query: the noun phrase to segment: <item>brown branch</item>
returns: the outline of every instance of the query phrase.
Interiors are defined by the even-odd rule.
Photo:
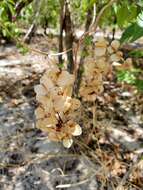
[[[22,0],[24,1],[17,2],[15,8],[16,13],[15,18],[16,19],[19,15],[22,9],[26,6],[30,4],[33,0]]]
[[[24,37],[23,41],[26,43],[30,43],[31,40],[35,33],[37,29],[37,20],[40,14],[41,4],[41,3],[39,0],[35,0],[34,3],[35,3],[34,6],[34,13],[33,18],[34,18],[30,27],[28,30],[28,31]]]
[[[71,13],[69,8],[69,4],[70,2],[66,0],[65,1],[65,29],[64,27],[65,31],[65,43],[66,49],[71,49],[71,51],[68,51],[67,54],[67,59],[68,63],[67,66],[67,70],[71,73],[73,73],[74,69],[73,51],[74,36],[73,35],[73,25],[71,17]]]
[[[95,23],[92,27],[91,30],[90,30],[86,32],[80,37],[79,42],[80,44],[82,42],[84,37],[88,35],[90,35],[96,32],[96,30],[98,26],[100,20],[103,15],[104,11],[111,6],[112,6],[113,3],[117,1],[118,0],[110,0],[100,11],[98,14],[97,19],[96,17]]]
[[[76,76],[77,80],[75,81],[74,90],[74,94],[77,95],[78,95],[79,88],[81,83],[82,75],[82,74],[84,70],[83,64],[84,62],[85,56],[85,52],[87,52],[87,48],[84,44],[84,46],[82,46],[81,53],[80,61],[79,62],[79,66],[80,66],[77,71]],[[93,15],[92,6],[89,10],[88,8],[86,23],[85,24],[85,31],[88,31],[90,28],[93,20],[92,19],[92,13]]]
[[[89,29],[92,28],[95,23],[96,19],[96,4],[94,2],[93,7],[93,16],[91,24],[89,28]]]
[[[63,37],[64,23],[64,18],[65,12],[64,1],[62,0],[60,0],[60,28],[59,43],[59,52],[62,52],[63,50]],[[58,59],[59,57],[59,64],[62,64],[63,61],[62,56],[63,55],[59,55]]]
[[[93,27],[93,31],[97,31],[96,30],[98,26],[98,24],[105,10],[110,7],[113,3],[117,1],[118,0],[110,0],[109,3],[104,6],[99,13],[96,19],[95,24]]]

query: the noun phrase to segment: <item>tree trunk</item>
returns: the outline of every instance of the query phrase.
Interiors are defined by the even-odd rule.
[[[77,95],[78,95],[81,82],[82,78],[82,75],[84,71],[84,61],[86,52],[88,51],[86,45],[83,45],[81,52],[81,56],[79,66],[77,73],[76,81],[74,90],[74,94]],[[93,7],[92,7],[88,10],[87,14],[87,18],[85,26],[85,32],[86,32],[88,31],[92,21]]]
[[[23,41],[28,44],[30,43],[32,38],[34,35],[36,31],[36,26],[35,22],[33,22],[29,29],[28,30],[28,31],[24,37]]]
[[[64,19],[65,15],[64,4],[64,0],[60,0],[60,8],[61,6],[60,15],[60,28],[59,43],[59,53],[62,52],[63,52],[63,35],[64,25],[64,21],[65,17]],[[58,59],[59,57],[59,64],[62,64],[63,62],[62,55],[59,55]]]
[[[34,0],[25,0],[21,1],[15,0],[16,5],[15,8],[16,13],[15,17],[19,16],[20,13],[22,9],[33,1]]]
[[[34,9],[34,19],[27,33],[24,37],[24,42],[26,43],[30,43],[30,42],[36,31],[37,27],[36,24],[37,26],[37,20],[39,16],[40,12],[40,6],[41,4],[39,0],[35,0]]]
[[[67,51],[68,49],[67,55],[67,59],[68,63],[67,64],[67,68],[70,73],[73,73],[74,67],[73,52],[72,48],[73,48],[74,37],[73,32],[73,27],[71,19],[71,13],[70,15],[69,5],[70,5],[68,1],[66,0],[60,0],[61,9],[60,18],[60,28],[59,45],[59,52],[63,52],[63,31],[65,31],[65,46]],[[62,57],[62,55],[59,55],[59,63],[61,63],[63,62]]]
[[[73,46],[74,38],[73,31],[73,27],[71,19],[71,16],[69,8],[69,4],[66,0],[65,3],[65,42],[66,50],[70,50],[67,52],[67,56],[68,62],[67,68],[70,73],[73,73],[74,69],[73,51]]]

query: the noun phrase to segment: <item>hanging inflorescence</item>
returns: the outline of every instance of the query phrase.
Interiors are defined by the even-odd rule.
[[[75,122],[75,118],[76,112],[80,106],[80,101],[76,99],[71,97],[72,95],[72,88],[74,81],[74,76],[66,71],[64,70],[60,70],[57,66],[53,65],[45,72],[40,81],[39,85],[35,86],[36,98],[39,104],[39,105],[35,112],[36,116],[36,124],[37,128],[41,129],[42,131],[47,132],[48,138],[53,141],[62,141],[64,146],[68,148],[72,145],[73,142],[72,137],[81,135],[82,131],[80,126]]]
[[[79,90],[80,95],[84,101],[95,101],[98,95],[100,95],[103,91],[104,90],[103,85],[103,78],[108,72],[112,62],[118,61],[123,59],[122,57],[123,55],[121,51],[118,51],[120,44],[119,42],[115,40],[109,45],[108,41],[103,38],[100,38],[95,42],[94,57],[90,58],[87,57],[85,62],[84,69],[84,75],[83,79],[81,83],[80,92]]]
[[[49,67],[40,80],[40,85],[35,86],[36,98],[39,104],[35,112],[36,116],[36,127],[47,133],[48,138],[53,141],[63,142],[63,145],[68,148],[72,145],[73,141],[73,136],[77,136],[81,135],[82,131],[80,126],[76,121],[78,108],[80,107],[80,101],[72,97],[72,91],[74,83],[74,75],[70,74],[65,70],[61,70],[57,65],[54,64]],[[81,84],[79,92],[83,100],[88,101],[95,101],[98,95],[99,95],[104,91],[103,84],[103,79],[108,73],[113,62],[117,64],[119,70],[122,66],[127,67],[132,64],[130,59],[124,60],[122,52],[118,50],[120,45],[119,41],[114,41],[110,44],[103,38],[99,38],[95,43],[94,55],[93,58],[87,57],[85,61],[84,69],[84,73]]]

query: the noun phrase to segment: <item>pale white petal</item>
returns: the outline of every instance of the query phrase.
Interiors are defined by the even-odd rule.
[[[73,142],[73,140],[71,139],[64,139],[63,142],[64,147],[66,148],[70,148]]]
[[[47,78],[49,77],[45,75],[41,78],[40,83],[41,83],[45,86],[48,91],[49,91],[54,88],[54,84],[50,78]]]
[[[72,98],[70,97],[66,97],[66,100],[63,107],[64,107],[64,112],[68,111],[71,106],[71,102]]]
[[[99,46],[99,44],[103,46],[104,46],[108,45],[108,41],[103,37],[102,36],[98,36],[95,43],[97,45],[98,44]]]
[[[43,109],[39,107],[35,110],[36,119],[40,119],[44,118],[45,114],[44,109]]]
[[[112,54],[110,57],[111,62],[116,62],[120,61],[121,57],[116,54]]]
[[[122,64],[118,62],[113,62],[112,65],[115,66],[121,66]]]
[[[127,63],[132,65],[132,59],[130,58],[128,58],[124,61]]]
[[[64,111],[64,106],[66,101],[66,97],[65,97],[61,95],[58,95],[54,97],[53,100],[53,104],[54,108],[57,112]]]
[[[111,45],[115,50],[119,50],[118,49],[120,46],[120,42],[116,40],[114,40],[115,41],[112,41]]]
[[[66,71],[62,71],[60,75],[59,76],[58,81],[57,79],[57,84],[62,87],[68,86],[73,84],[74,80],[74,75],[70,74]]]
[[[47,94],[45,93],[47,93],[45,88],[41,85],[36,85],[35,87],[34,85],[34,90],[36,94],[43,96]]]
[[[99,47],[95,48],[95,56],[101,56],[105,55],[106,51],[106,48],[104,47]]]
[[[73,110],[75,110],[79,108],[81,104],[80,105],[80,101],[77,99],[73,98],[71,102],[72,103],[71,108]]]
[[[75,127],[75,129],[73,133],[71,134],[74,136],[80,136],[82,134],[82,130],[80,126],[80,125],[77,124]]]
[[[112,54],[113,52],[114,54],[114,51],[112,47],[110,45],[107,49],[108,53]]]

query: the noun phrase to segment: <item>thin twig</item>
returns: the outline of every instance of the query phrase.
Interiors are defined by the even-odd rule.
[[[36,49],[32,48],[28,46],[28,49],[36,53],[48,56],[50,57],[51,56],[57,56],[65,54],[73,49],[71,48],[62,52],[56,53],[49,53]]]
[[[66,188],[75,187],[83,184],[86,183],[92,179],[96,174],[100,172],[101,168],[100,170],[96,172],[91,176],[87,179],[81,181],[77,183],[71,184],[62,184],[55,187],[57,188]]]
[[[70,184],[62,184],[55,187],[58,188],[69,188],[78,186],[88,182],[99,173],[100,173],[105,169],[104,166],[100,168],[96,171],[94,168],[94,174],[93,172],[92,176],[90,172],[87,177],[89,178],[83,180],[76,183]],[[107,162],[105,167],[111,162],[109,161]]]
[[[93,18],[91,24],[89,28],[91,29],[93,26],[96,20],[96,4],[94,2],[93,9]]]
[[[91,32],[95,32],[98,26],[100,20],[105,10],[110,7],[113,3],[117,1],[118,0],[110,0],[101,10],[98,15],[96,19],[95,24],[93,27],[93,31]]]
[[[126,182],[130,175],[134,170],[141,159],[142,157],[142,155],[139,155],[135,163],[133,163],[125,174],[120,182],[117,187],[116,190],[118,190],[125,185]]]

